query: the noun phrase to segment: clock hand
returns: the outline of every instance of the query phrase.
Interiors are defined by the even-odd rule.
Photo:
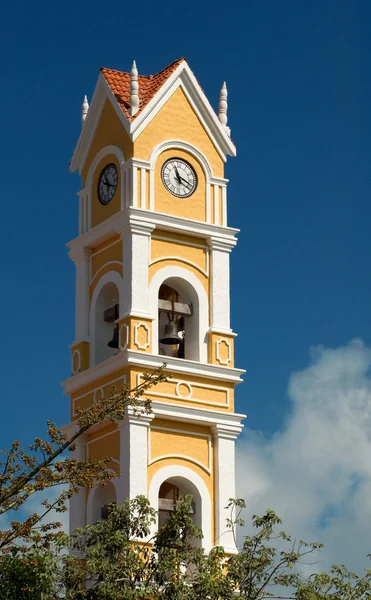
[[[180,175],[180,180],[184,182],[188,187],[191,187],[191,184],[186,180],[182,177]]]
[[[179,184],[181,181],[181,177],[178,171],[177,167],[175,167],[176,176],[178,181]]]

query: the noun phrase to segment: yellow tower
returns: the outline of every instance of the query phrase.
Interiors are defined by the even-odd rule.
[[[82,113],[82,129],[71,162],[71,171],[79,170],[83,186],[79,194],[79,236],[67,244],[76,267],[76,303],[75,340],[72,346],[72,376],[64,382],[65,391],[71,398],[71,430],[76,417],[75,406],[88,406],[112,387],[124,382],[133,387],[140,382],[143,374],[166,362],[171,379],[151,389],[147,395],[152,401],[153,415],[138,418],[130,412],[122,423],[115,425],[103,423],[79,441],[75,452],[78,458],[114,456],[112,467],[121,475],[100,490],[83,490],[70,501],[70,529],[91,523],[103,517],[102,508],[109,503],[145,494],[162,519],[178,496],[190,492],[194,498],[194,520],[204,531],[203,545],[207,551],[215,544],[223,544],[227,552],[235,552],[234,538],[225,525],[227,500],[235,495],[235,441],[242,428],[243,415],[234,412],[234,388],[241,380],[242,371],[234,368],[234,334],[230,327],[229,259],[238,231],[227,226],[227,180],[223,177],[226,155],[236,155],[227,122],[227,91],[225,83],[221,89],[218,116],[213,110],[186,61],[181,58],[155,76],[139,76],[134,62],[130,73],[102,68],[90,106],[85,96]]]

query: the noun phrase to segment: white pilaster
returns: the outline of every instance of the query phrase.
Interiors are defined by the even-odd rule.
[[[149,309],[148,276],[150,245],[150,237],[154,227],[153,223],[132,219],[129,222],[120,232],[123,242],[123,257],[124,271],[122,296],[123,300],[120,304],[120,311],[121,315],[133,313],[149,317]]]
[[[75,311],[75,342],[85,341],[89,341],[89,293],[90,271],[90,263],[91,249],[80,247],[77,252],[70,252],[69,255],[74,262],[76,267],[76,288]]]
[[[147,496],[147,490],[148,434],[150,423],[153,418],[152,414],[135,415],[132,409],[129,407],[127,415],[119,426],[120,436],[120,479],[119,481],[118,504],[121,504],[125,498],[133,498],[138,495],[143,495]]]
[[[230,331],[230,253],[236,242],[235,240],[222,240],[211,237],[209,243],[211,250],[211,315],[210,313],[211,328],[226,332]]]
[[[74,495],[70,498],[69,509],[69,516],[70,532],[72,533],[76,528],[85,526],[86,522],[86,488],[80,488],[79,492]],[[86,450],[87,439],[87,435],[82,435],[75,441],[75,450],[71,454],[71,458],[80,461],[85,461],[87,456]]]
[[[216,544],[223,546],[226,552],[233,553],[237,552],[233,531],[226,526],[226,519],[231,519],[231,512],[225,508],[228,504],[229,498],[236,498],[235,489],[235,441],[243,426],[228,426],[217,424],[214,427],[215,457],[215,506]]]

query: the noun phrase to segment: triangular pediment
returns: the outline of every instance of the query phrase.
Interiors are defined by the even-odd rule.
[[[130,116],[130,73],[103,68],[100,73],[87,118],[81,132],[71,163],[71,170],[82,169],[104,105],[107,100],[111,103],[124,128],[130,139],[134,142],[179,87],[183,90],[190,104],[219,154],[224,160],[227,154],[234,156],[237,151],[226,130],[221,123],[185,59],[179,59],[155,76],[138,76],[140,102],[139,109],[135,116]]]

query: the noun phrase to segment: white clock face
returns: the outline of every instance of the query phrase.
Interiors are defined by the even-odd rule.
[[[180,198],[187,198],[193,194],[197,186],[197,176],[191,165],[182,159],[176,158],[172,158],[163,163],[161,175],[163,183],[166,189],[172,194]]]

